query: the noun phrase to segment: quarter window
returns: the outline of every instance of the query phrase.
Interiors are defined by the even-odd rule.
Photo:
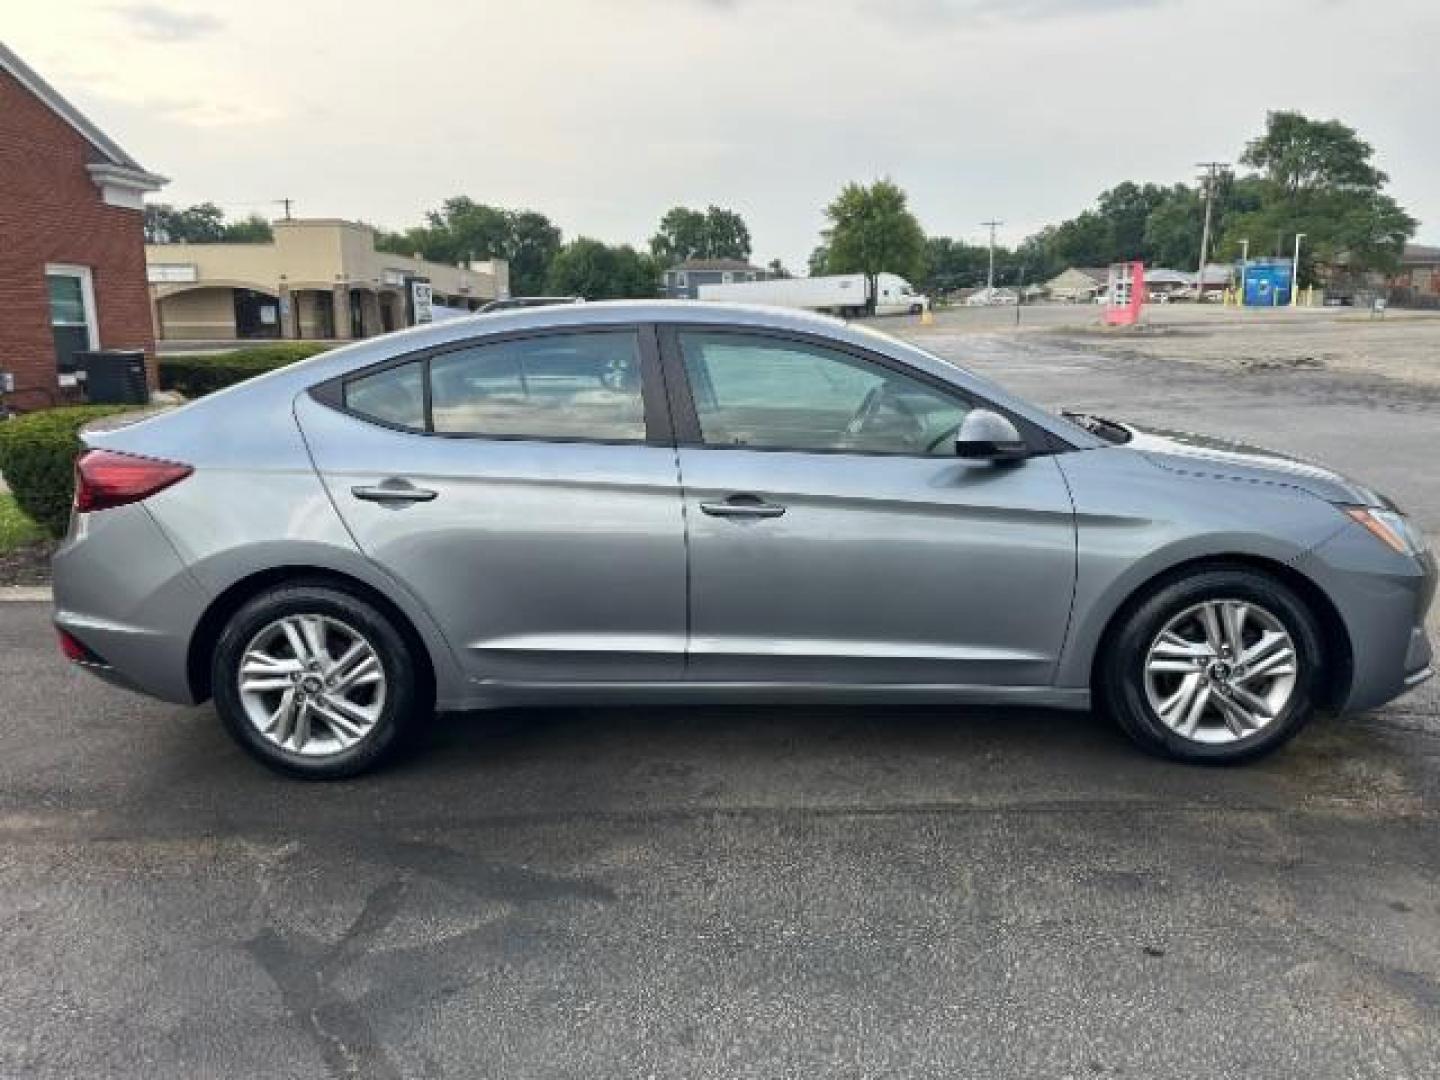
[[[473,346],[433,357],[430,362],[432,424],[434,432],[514,437],[591,439],[609,441],[643,441],[646,435],[637,334],[631,331],[549,335]]]
[[[916,455],[952,455],[954,435],[971,406],[966,401],[872,362],[821,346],[758,336],[725,333],[681,332],[680,343],[704,443],[709,446]]]
[[[390,425],[420,430],[425,428],[423,380],[423,363],[414,361],[351,380],[345,386],[345,408],[368,418]]]

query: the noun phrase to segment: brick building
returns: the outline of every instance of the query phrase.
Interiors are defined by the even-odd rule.
[[[146,277],[142,197],[166,182],[143,168],[7,48],[0,43],[0,370],[13,374],[16,390],[7,400],[16,410],[27,411],[74,399],[73,356],[78,351],[97,348],[143,349],[153,364],[154,339]]]

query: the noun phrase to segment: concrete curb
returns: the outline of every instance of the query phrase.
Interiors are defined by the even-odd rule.
[[[47,586],[36,587],[16,586],[0,586],[0,603],[14,602],[52,603],[53,595],[51,588]]]

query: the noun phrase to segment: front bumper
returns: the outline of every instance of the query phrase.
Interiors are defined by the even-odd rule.
[[[1425,627],[1426,615],[1436,591],[1437,567],[1433,553],[1405,557],[1388,550],[1358,525],[1345,529],[1300,560],[1295,566],[1319,585],[1335,605],[1347,632],[1351,655],[1351,669],[1337,704],[1342,711],[1358,711],[1378,707],[1418,686],[1433,674],[1434,652]]]

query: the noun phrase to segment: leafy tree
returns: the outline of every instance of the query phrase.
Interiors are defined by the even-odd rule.
[[[829,259],[829,246],[823,243],[813,249],[807,260],[807,274],[812,277],[823,276],[829,273],[828,267]]]
[[[150,243],[209,243],[220,242],[224,233],[224,212],[213,203],[206,202],[182,209],[164,203],[146,205],[144,217],[145,240]]]
[[[660,221],[658,232],[650,239],[650,251],[655,258],[667,266],[690,259],[715,259],[726,258],[747,260],[751,253],[751,237],[743,219],[737,212],[711,205],[704,211],[678,206],[667,211]]]
[[[938,293],[985,284],[988,268],[988,249],[945,237],[931,237],[926,240],[925,253],[926,270],[918,281],[923,290]]]
[[[923,277],[925,266],[925,236],[916,218],[908,208],[905,192],[889,179],[881,179],[868,186],[856,183],[847,184],[825,211],[831,226],[822,234],[827,251],[825,265],[828,273],[862,272],[871,275],[890,271],[913,281]]]
[[[1418,223],[1382,190],[1389,178],[1372,164],[1373,150],[1353,129],[1336,120],[1316,121],[1294,111],[1270,112],[1265,133],[1247,145],[1240,162],[1256,171],[1248,180],[1257,195],[1254,204],[1227,222],[1224,239],[1231,247],[1242,237],[1250,238],[1252,254],[1269,248],[1275,256],[1287,254],[1297,233],[1306,234],[1301,279],[1313,278],[1313,262],[1344,263],[1354,271],[1393,269],[1405,243],[1414,233]]]
[[[561,231],[542,214],[528,210],[512,210],[481,204],[463,195],[447,199],[439,209],[427,212],[425,225],[400,232],[378,232],[376,245],[379,250],[406,255],[420,255],[435,262],[456,263],[477,259],[502,258],[509,262],[511,289],[516,295],[536,295],[543,292],[550,264],[561,247]]]
[[[252,213],[242,220],[225,223],[222,238],[222,242],[245,243],[259,243],[273,241],[273,231],[269,222],[259,214]]]
[[[780,258],[774,258],[767,264],[767,268],[772,278],[777,279],[787,279],[793,276],[783,264]]]
[[[272,227],[262,216],[253,213],[240,221],[227,222],[221,209],[215,203],[205,202],[181,209],[164,203],[146,205],[144,213],[144,235],[147,243],[243,243],[264,242],[273,239]]]
[[[1101,194],[1097,200],[1097,213],[1109,231],[1109,262],[1142,259],[1148,256],[1145,240],[1146,228],[1150,217],[1167,199],[1169,193],[1165,188],[1152,183],[1138,184],[1126,181]]]
[[[653,256],[639,252],[629,245],[610,246],[593,239],[581,237],[564,246],[550,263],[546,286],[551,293],[558,295],[579,295],[591,300],[654,297],[657,291],[660,269]]]

